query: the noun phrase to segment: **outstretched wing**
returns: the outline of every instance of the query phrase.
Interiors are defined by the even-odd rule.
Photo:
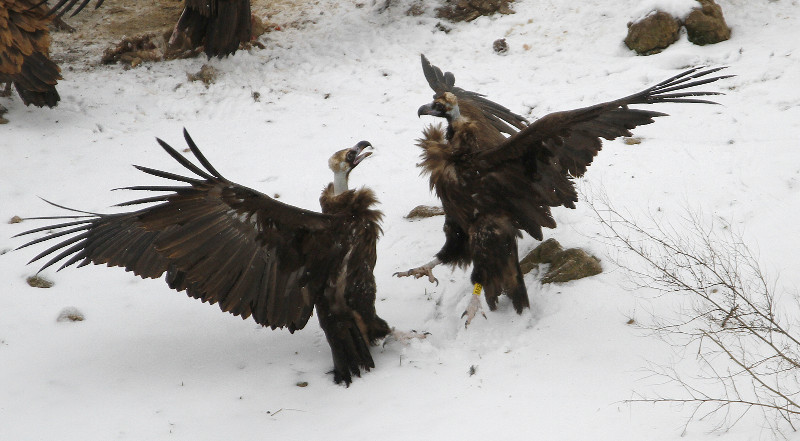
[[[699,97],[721,94],[719,92],[689,91],[685,89],[710,83],[730,76],[708,76],[723,68],[705,69],[693,68],[638,93],[616,100],[580,109],[548,114],[495,147],[476,152],[473,164],[479,165],[480,188],[484,189],[478,197],[480,204],[510,213],[519,226],[538,239],[542,236],[541,227],[556,227],[549,207],[563,206],[574,209],[578,196],[571,179],[583,175],[602,146],[602,139],[612,140],[621,136],[631,136],[630,130],[638,126],[653,123],[653,118],[667,115],[660,112],[629,108],[630,105],[668,102],[717,104]]]
[[[523,129],[528,125],[528,121],[523,117],[512,112],[507,108],[486,98],[483,94],[465,90],[454,86],[455,80],[454,75],[450,72],[444,72],[439,68],[431,64],[425,56],[421,55],[423,73],[431,88],[437,95],[446,92],[451,92],[457,97],[460,104],[465,103],[479,109],[485,118],[500,132],[512,135],[518,131]]]
[[[648,110],[632,109],[628,105],[662,103],[666,102],[718,104],[712,101],[692,97],[721,95],[721,92],[697,91],[686,91],[686,89],[728,78],[733,75],[706,77],[725,67],[705,69],[692,68],[633,95],[612,101],[584,108],[548,114],[497,146],[480,152],[477,157],[492,164],[529,157],[553,157],[561,168],[574,177],[581,177],[603,145],[601,139],[612,140],[621,136],[632,136],[630,130],[638,126],[652,123],[654,118],[668,114]]]
[[[128,189],[169,193],[122,203],[121,206],[157,203],[138,211],[114,214],[93,214],[68,217],[76,220],[26,231],[21,235],[56,229],[54,234],[25,243],[21,248],[58,238],[67,237],[34,257],[31,262],[54,255],[42,268],[64,261],[59,269],[77,263],[81,266],[91,263],[122,267],[144,278],[157,278],[166,272],[170,287],[212,304],[219,303],[220,309],[245,318],[251,316],[259,323],[273,328],[287,326],[291,331],[304,327],[314,307],[315,285],[326,279],[335,249],[330,230],[336,217],[300,209],[277,201],[265,195],[227,180],[214,169],[184,130],[184,135],[191,150],[203,168],[198,167],[163,141],[157,140],[165,151],[197,177],[188,177],[140,166],[135,166],[146,173],[179,182],[186,185],[128,187]]]

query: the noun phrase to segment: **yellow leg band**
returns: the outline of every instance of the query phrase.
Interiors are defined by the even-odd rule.
[[[480,283],[475,283],[473,291],[473,295],[479,296],[481,294],[482,286]]]

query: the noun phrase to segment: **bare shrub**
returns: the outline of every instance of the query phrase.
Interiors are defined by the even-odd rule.
[[[652,323],[644,326],[674,345],[690,348],[696,359],[696,374],[684,375],[674,366],[658,366],[651,368],[653,375],[680,387],[669,389],[673,395],[642,396],[629,402],[674,403],[691,406],[691,416],[687,422],[715,417],[716,430],[728,430],[753,410],[759,411],[770,433],[784,436],[787,430],[795,431],[800,413],[800,377],[800,336],[795,329],[800,315],[797,302],[776,301],[776,283],[765,274],[757,258],[739,234],[721,220],[706,220],[698,210],[688,210],[679,223],[664,223],[651,214],[644,222],[635,220],[633,216],[619,212],[603,197],[596,199],[589,197],[589,205],[604,228],[603,237],[621,252],[616,262],[628,272],[636,285],[683,297],[686,306],[677,311],[654,316]],[[795,300],[784,295],[781,300]],[[622,261],[631,256],[635,259]]]

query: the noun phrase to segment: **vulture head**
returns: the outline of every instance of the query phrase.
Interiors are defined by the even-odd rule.
[[[350,148],[338,151],[331,156],[329,160],[329,168],[334,172],[334,193],[337,195],[348,190],[348,178],[351,171],[366,158],[373,153],[365,150],[373,146],[367,141],[361,141],[354,146]]]
[[[451,122],[460,118],[460,113],[457,96],[450,92],[444,92],[436,95],[431,103],[421,106],[418,110],[418,116],[427,115],[444,118]]]

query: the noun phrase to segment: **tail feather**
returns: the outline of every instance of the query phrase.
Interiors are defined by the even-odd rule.
[[[194,46],[204,45],[206,54],[209,58],[213,56],[222,57],[235,53],[241,42],[249,41],[251,34],[251,10],[249,0],[212,0],[211,4],[205,3],[187,2],[186,7],[175,28],[171,41],[175,39],[176,35],[182,32],[186,34]]]
[[[347,387],[352,381],[352,376],[360,377],[362,371],[368,371],[375,366],[369,350],[369,344],[367,337],[363,335],[353,315],[349,313],[334,314],[327,310],[326,306],[318,304],[317,309],[318,318],[331,348],[334,365],[334,380],[336,384],[344,383]]]

